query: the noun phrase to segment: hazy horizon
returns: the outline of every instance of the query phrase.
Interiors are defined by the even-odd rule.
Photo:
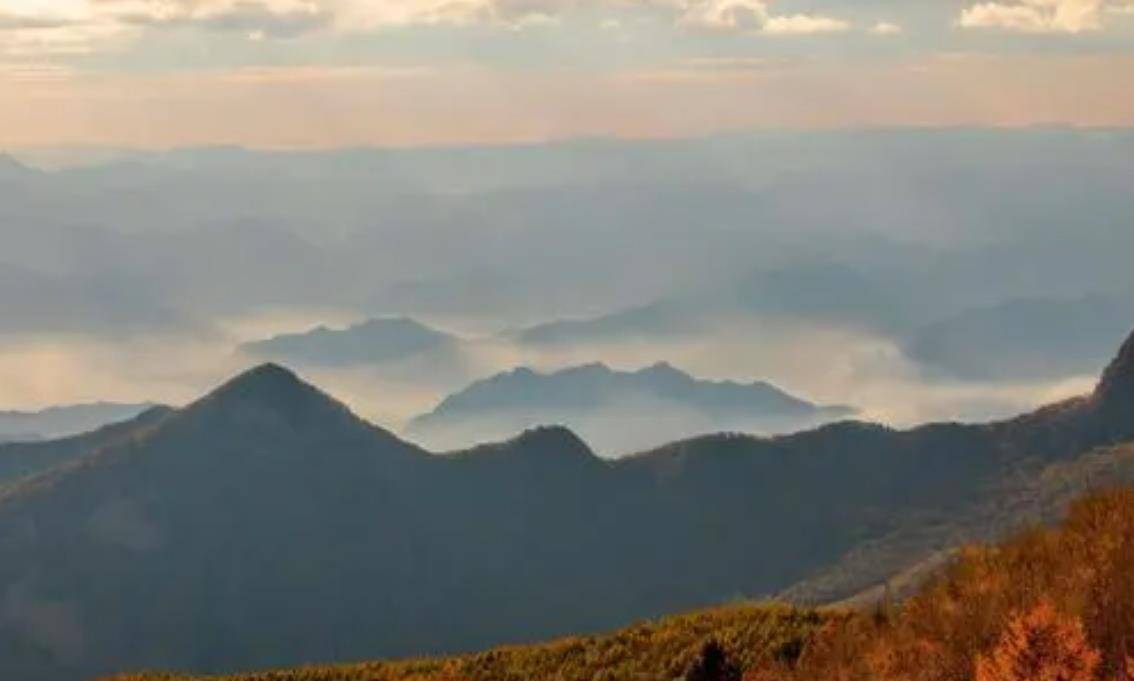
[[[961,128],[734,134],[665,141],[589,140],[554,144],[415,150],[349,149],[295,153],[222,148],[142,152],[45,173],[10,166],[0,178],[7,249],[0,271],[6,282],[0,406],[23,409],[100,400],[183,403],[259,359],[238,349],[245,343],[324,326],[339,329],[370,318],[408,316],[456,338],[444,362],[428,354],[343,363],[309,358],[287,363],[379,424],[394,429],[475,380],[522,365],[547,370],[594,362],[631,370],[666,360],[703,379],[769,382],[818,403],[854,405],[864,417],[899,426],[941,419],[976,420],[1004,416],[1089,389],[1114,347],[1134,323],[1134,280],[1124,256],[1134,237],[1118,220],[1134,210],[1122,179],[1134,171],[1134,130]]]
[[[476,380],[520,366],[552,370],[596,361],[627,370],[666,360],[706,380],[767,381],[821,404],[853,404],[866,417],[895,425],[1007,415],[1088,388],[1115,343],[1134,323],[1134,280],[1124,254],[1134,248],[1128,180],[1134,168],[1134,50],[1134,0],[387,0],[0,0],[0,154],[0,281],[0,409],[99,401],[184,403],[255,360],[239,349],[276,335],[405,315],[458,338],[444,357],[381,348],[366,362],[306,358],[291,364],[367,417],[392,429]]]

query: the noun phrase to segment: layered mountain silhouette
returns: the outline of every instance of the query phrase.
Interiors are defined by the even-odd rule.
[[[156,405],[145,403],[139,404],[113,403],[104,402],[98,403],[57,406],[35,411],[0,411],[0,441],[42,440],[67,437],[96,429],[109,424],[129,420]]]
[[[1018,299],[990,307],[969,310],[923,327],[909,337],[904,344],[906,354],[933,373],[955,378],[983,380],[1019,380],[1060,378],[1097,372],[1106,363],[1113,348],[1113,338],[1120,336],[1134,311],[1134,296],[1091,295],[1072,299],[1038,298]]]
[[[788,394],[766,382],[743,383],[699,380],[665,362],[631,372],[615,370],[596,362],[544,374],[524,367],[479,381],[444,399],[429,413],[413,419],[406,428],[406,435],[431,447],[446,449],[479,440],[500,439],[527,428],[550,423],[565,424],[605,455],[626,454],[705,432],[786,432],[849,416],[851,408],[819,406]]]
[[[1013,419],[984,425],[935,424],[904,432],[852,421],[775,439],[721,434],[680,442],[617,461],[601,460],[567,428],[539,428],[506,442],[437,457],[355,417],[348,409],[277,365],[264,365],[234,379],[200,400],[7,488],[0,496],[0,670],[5,678],[52,681],[141,668],[217,671],[474,649],[506,641],[536,640],[570,632],[601,630],[641,618],[733,599],[774,593],[817,575],[898,531],[927,533],[997,499],[1005,488],[1021,490],[1052,467],[1106,454],[1106,446],[1134,438],[1134,337],[1130,338],[1092,394]],[[830,594],[851,593],[880,577],[867,569],[829,589]]]
[[[454,351],[460,340],[453,336],[431,328],[415,320],[404,317],[370,319],[342,329],[334,329],[323,326],[302,333],[284,334],[242,345],[241,350],[249,355],[292,363],[320,366],[349,366],[367,364],[378,364],[407,359],[427,353],[448,352]]]
[[[511,336],[521,344],[541,346],[613,342],[640,339],[653,339],[688,336],[702,330],[706,320],[697,311],[705,304],[695,305],[680,301],[665,300],[593,317],[557,320],[534,325],[514,332]]]

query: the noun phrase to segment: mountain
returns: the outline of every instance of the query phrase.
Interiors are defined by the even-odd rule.
[[[1105,457],[1106,448],[1134,438],[1134,336],[1130,337],[1092,394],[1005,421],[979,425],[933,424],[905,432],[851,421],[775,439],[721,434],[680,442],[616,461],[602,460],[566,428],[540,428],[506,442],[437,457],[355,417],[348,409],[277,365],[260,366],[132,436],[11,486],[0,495],[0,676],[28,681],[55,681],[150,668],[207,672],[456,651],[612,628],[642,618],[784,590],[901,531],[929,533],[974,509],[994,503],[1006,485],[1019,490],[1055,465],[1081,462],[1084,451]],[[830,595],[851,595],[883,578],[869,564]]]
[[[480,652],[445,657],[417,658],[393,661],[368,661],[361,664],[273,671],[271,681],[309,681],[313,679],[340,681],[451,681],[456,678],[471,681],[588,681],[592,679],[640,679],[644,681],[667,681],[679,678],[696,661],[707,639],[726,640],[735,659],[745,669],[773,659],[792,656],[819,631],[847,618],[847,612],[794,608],[785,605],[742,603],[641,622],[615,632],[589,636],[575,636],[529,646],[508,646]],[[171,676],[161,673],[144,673],[136,675],[114,676],[112,681],[195,681],[194,677]],[[222,681],[262,681],[263,677],[256,672],[226,678]]]
[[[745,431],[750,432],[783,432],[849,416],[853,411],[844,407],[823,407],[798,399],[765,382],[743,384],[729,381],[719,382],[696,379],[664,362],[633,372],[623,372],[595,363],[543,374],[523,367],[477,382],[443,400],[430,413],[414,418],[407,426],[406,435],[436,448],[452,448],[471,441],[498,439],[529,427],[550,423],[565,424],[605,454],[616,454],[636,451],[705,432]]]
[[[528,345],[565,345],[688,336],[701,330],[706,321],[698,311],[697,307],[667,300],[588,318],[557,320],[531,326],[509,334],[521,343]]]
[[[124,443],[139,436],[153,427],[173,411],[169,407],[157,406],[148,409],[129,420],[113,423],[85,433],[60,439],[13,442],[0,442],[0,490],[6,485],[18,484],[21,479],[43,473],[68,462],[82,458],[113,445]]]
[[[285,334],[241,345],[241,350],[252,356],[315,366],[347,366],[382,363],[401,360],[426,353],[453,350],[459,341],[456,337],[430,328],[412,319],[399,317],[367,320],[343,329],[332,329],[322,326],[303,333]]]
[[[208,681],[308,681],[316,679],[343,681],[583,681],[594,679],[633,679],[641,681],[762,679],[826,681],[833,679],[918,679],[922,681],[950,681],[973,678],[973,669],[986,670],[995,662],[993,673],[977,673],[975,677],[1008,680],[1126,678],[1132,662],[1128,652],[1134,641],[1134,599],[1129,598],[1134,581],[1129,562],[1134,543],[1134,487],[1127,486],[1077,497],[1050,528],[1033,528],[992,544],[964,546],[898,606],[888,589],[868,607],[804,610],[778,605],[739,605],[695,612],[654,622],[642,622],[609,634],[572,637],[530,646],[505,646],[473,654],[300,668],[209,678]],[[146,673],[113,677],[112,681],[205,681],[202,677]]]
[[[63,438],[92,430],[111,423],[129,420],[156,405],[150,404],[99,403],[59,406],[31,412],[11,411],[0,411],[0,441],[13,441]]]
[[[969,310],[923,327],[905,342],[905,353],[933,373],[955,378],[983,380],[1007,380],[1052,379],[1094,373],[1107,361],[1113,338],[1121,334],[1134,311],[1134,297],[1092,295],[1075,299],[1033,298],[1017,299],[993,306]]]

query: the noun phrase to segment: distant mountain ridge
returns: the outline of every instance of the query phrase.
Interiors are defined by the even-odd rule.
[[[412,419],[404,432],[435,447],[456,446],[474,439],[499,439],[523,429],[550,423],[568,425],[607,454],[632,451],[703,433],[728,431],[783,432],[849,416],[855,412],[847,407],[819,406],[790,395],[765,381],[743,383],[697,379],[667,363],[660,362],[636,371],[618,371],[598,362],[545,373],[522,367],[476,382],[441,401],[432,411]],[[636,432],[629,432],[623,425],[633,421]]]
[[[848,421],[781,438],[717,435],[685,440],[616,461],[600,460],[573,432],[559,427],[535,430],[503,443],[436,456],[366,422],[283,367],[268,364],[243,374],[186,408],[175,411],[0,491],[0,582],[4,587],[0,634],[0,673],[26,681],[61,681],[146,668],[212,672],[464,650],[610,628],[643,618],[786,589],[899,532],[927,539],[907,561],[963,537],[935,534],[942,524],[995,502],[1006,485],[1018,490],[1054,465],[1107,457],[1110,446],[1134,439],[1134,335],[1125,344],[1093,393],[1005,421],[979,425],[933,424],[906,431]],[[895,560],[866,565],[825,592],[830,597],[854,594],[903,566]]]
[[[92,430],[112,423],[131,419],[156,405],[149,403],[123,403],[99,402],[86,404],[55,406],[36,411],[0,411],[0,441],[39,440],[67,437]]]
[[[396,361],[433,351],[453,349],[460,340],[454,336],[431,328],[406,316],[368,319],[345,328],[335,329],[319,326],[306,332],[283,334],[266,339],[242,344],[241,351],[253,356],[312,365],[335,366],[348,366]]]
[[[598,343],[632,339],[678,337],[693,334],[701,328],[705,321],[698,312],[697,306],[667,300],[613,312],[595,317],[557,320],[534,325],[515,331],[509,335],[521,343],[529,345],[565,345],[583,343]]]
[[[1091,295],[1072,299],[1034,298],[1015,299],[991,307],[969,310],[925,326],[906,339],[903,345],[907,355],[931,372],[953,378],[988,381],[993,380],[1047,379],[1094,373],[1105,364],[1112,349],[1112,339],[1125,331],[1127,322],[1134,312],[1134,296]]]

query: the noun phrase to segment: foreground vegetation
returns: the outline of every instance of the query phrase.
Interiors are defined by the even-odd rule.
[[[610,635],[566,639],[547,644],[502,648],[474,655],[254,673],[222,677],[228,681],[544,681],[623,680],[660,681],[683,677],[692,681],[758,681],[1132,681],[1134,671],[1134,487],[1098,493],[1075,503],[1061,527],[1035,528],[1003,544],[964,548],[947,568],[902,605],[883,602],[869,611],[805,610],[779,605],[745,605],[718,609],[641,624]],[[118,676],[115,681],[188,681],[189,677],[161,674]]]
[[[848,681],[890,679],[906,681],[1104,681],[1134,677],[1134,487],[1095,494],[1074,504],[1065,522],[1057,529],[1036,528],[1000,545],[965,548],[951,566],[900,607],[830,623],[809,641],[796,664],[751,671],[750,678],[804,681]]]

